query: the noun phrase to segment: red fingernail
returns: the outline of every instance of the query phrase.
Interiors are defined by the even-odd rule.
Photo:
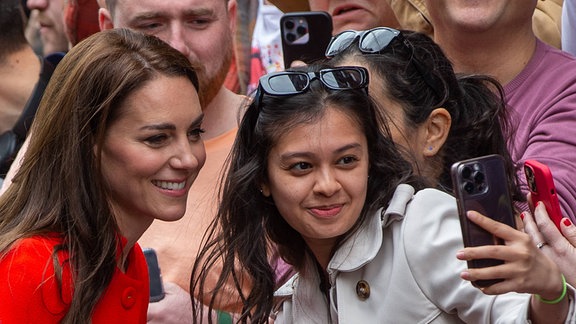
[[[538,201],[536,204],[536,208],[535,206],[536,209],[540,204],[542,202]]]
[[[567,226],[567,227],[572,225],[571,221],[567,218],[566,217],[563,221],[564,225]]]
[[[525,214],[525,212],[523,212],[520,214],[520,218],[523,220],[524,220]]]

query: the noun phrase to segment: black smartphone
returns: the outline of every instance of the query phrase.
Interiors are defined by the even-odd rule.
[[[325,52],[332,36],[332,21],[331,17],[328,13],[321,11],[309,11],[307,12],[292,12],[283,15],[280,20],[280,26],[283,57],[285,68],[289,68],[294,60],[299,60],[309,64],[317,60],[325,58]]]
[[[504,244],[503,240],[495,236],[469,220],[466,216],[467,212],[472,210],[512,227],[516,228],[513,204],[511,198],[503,158],[499,155],[490,155],[457,162],[452,165],[451,172],[454,193],[457,201],[464,246],[469,247],[488,245]],[[489,267],[503,264],[503,260],[491,259],[477,259],[468,261],[468,268],[478,268]],[[478,287],[485,287],[501,281],[500,279],[492,280],[479,280],[471,283]]]
[[[155,250],[151,248],[143,248],[143,252],[147,262],[149,278],[150,286],[150,295],[149,302],[155,302],[159,301],[163,299],[165,295],[163,285],[160,269],[157,256]]]

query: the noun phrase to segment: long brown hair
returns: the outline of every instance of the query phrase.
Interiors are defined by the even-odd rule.
[[[101,148],[108,125],[118,116],[123,101],[128,95],[159,75],[187,77],[198,90],[198,82],[194,69],[183,55],[155,37],[149,36],[123,29],[99,32],[76,45],[59,64],[45,92],[31,130],[31,139],[21,167],[11,185],[0,199],[0,257],[1,259],[18,239],[54,232],[62,236],[63,243],[54,249],[52,262],[58,275],[63,270],[56,257],[56,252],[63,249],[69,252],[72,270],[74,292],[69,310],[63,322],[72,323],[89,322],[93,309],[112,278],[116,265],[116,253],[118,245],[118,228],[109,204],[100,168],[100,153],[95,147]]]

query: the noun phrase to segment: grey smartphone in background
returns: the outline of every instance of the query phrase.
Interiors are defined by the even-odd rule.
[[[310,11],[308,12],[293,12],[285,14],[281,17],[280,22],[281,37],[283,56],[285,68],[289,68],[294,60],[299,60],[308,64],[320,59],[325,59],[325,51],[332,37],[332,21],[331,17],[328,13],[321,11]]]
[[[469,247],[499,244],[504,244],[503,241],[469,220],[466,216],[467,212],[473,210],[516,229],[514,211],[509,189],[503,158],[498,155],[489,155],[455,163],[451,169],[454,192],[457,201],[464,246]],[[479,259],[468,261],[468,268],[479,268],[500,265],[504,261],[493,259]],[[473,282],[474,286],[483,287],[491,285],[502,280],[496,279],[494,280],[481,280]]]
[[[155,302],[159,301],[163,299],[165,295],[163,285],[160,268],[155,250],[148,248],[143,248],[143,252],[147,262],[149,278],[150,286],[150,302]]]

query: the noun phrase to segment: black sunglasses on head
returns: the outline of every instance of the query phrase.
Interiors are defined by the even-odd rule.
[[[313,80],[318,79],[327,88],[333,90],[349,90],[362,88],[367,89],[368,81],[368,73],[366,69],[362,67],[339,67],[335,68],[323,69],[316,72],[292,71],[286,71],[270,73],[261,77],[259,81],[259,90],[269,95],[280,96],[293,95],[305,92],[309,89],[310,85]]]
[[[333,90],[344,90],[363,89],[368,94],[368,71],[362,67],[344,67],[329,68],[314,72],[296,71],[283,71],[270,73],[260,77],[258,87],[254,99],[254,104],[259,107],[264,94],[275,96],[287,96],[299,94],[308,91],[313,80],[317,79],[327,88]]]
[[[363,31],[347,30],[333,36],[326,50],[325,55],[327,58],[331,58],[345,50],[358,39],[358,46],[360,51],[365,54],[382,54],[393,41],[397,40],[411,52],[411,60],[425,82],[434,92],[440,98],[444,97],[441,88],[432,78],[430,73],[419,60],[414,57],[414,49],[411,43],[404,37],[400,31],[392,28],[384,27],[379,27]]]

